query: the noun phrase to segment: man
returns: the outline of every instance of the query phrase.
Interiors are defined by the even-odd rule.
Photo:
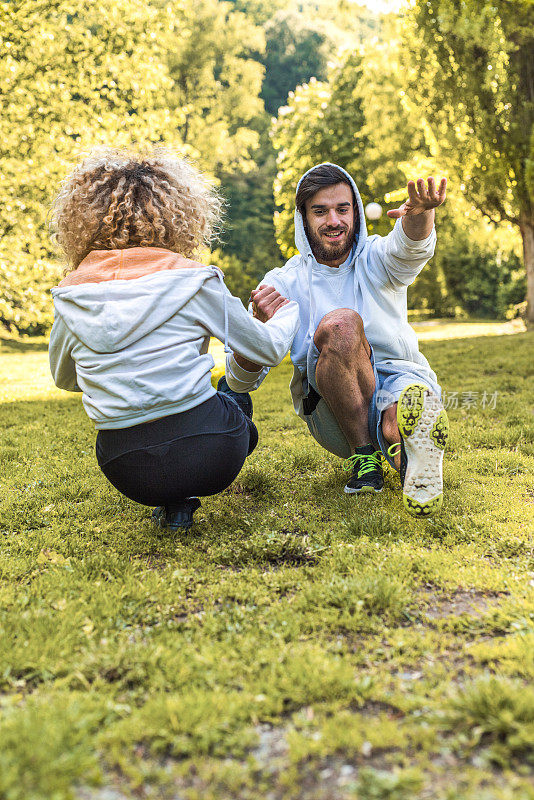
[[[260,287],[252,292],[252,313],[265,322],[287,298],[299,303],[300,327],[290,348],[294,372],[290,387],[295,409],[320,445],[344,459],[352,475],[345,488],[346,493],[379,492],[383,488],[382,455],[400,472],[405,508],[418,517],[435,513],[442,505],[442,458],[448,435],[448,422],[436,376],[419,350],[416,335],[407,320],[407,289],[433,254],[435,244],[434,209],[445,201],[446,179],[437,188],[433,178],[408,182],[408,200],[399,208],[387,213],[397,221],[388,236],[368,236],[362,202],[355,182],[345,170],[328,162],[310,169],[300,180],[296,191],[295,238],[298,253],[281,268],[269,271]],[[233,392],[246,392],[257,388],[269,370],[233,353],[227,360],[226,379]]]

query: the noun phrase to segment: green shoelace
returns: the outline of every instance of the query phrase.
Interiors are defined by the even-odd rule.
[[[401,446],[400,442],[396,443],[395,443],[389,447],[387,452],[389,457],[393,459],[394,459],[395,456],[401,452]]]
[[[374,454],[354,454],[348,458],[343,463],[343,469],[347,471],[351,470],[355,467],[357,467],[359,477],[363,475],[380,469],[382,465],[382,454],[377,450]]]

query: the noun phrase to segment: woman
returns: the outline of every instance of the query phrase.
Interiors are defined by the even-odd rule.
[[[251,420],[251,398],[217,391],[211,385],[212,358],[207,352],[210,335],[224,341],[226,351],[233,350],[258,363],[274,366],[286,355],[299,324],[297,306],[280,297],[274,317],[264,324],[248,314],[240,301],[229,293],[219,269],[191,260],[200,247],[208,244],[219,219],[221,204],[216,192],[190,164],[161,149],[144,156],[112,149],[91,153],[64,181],[52,209],[52,228],[68,262],[66,277],[53,291],[55,318],[50,341],[50,364],[56,386],[71,391],[81,391],[84,407],[98,430],[96,449],[98,464],[109,481],[124,495],[142,504],[160,506],[155,513],[161,524],[174,528],[191,526],[193,511],[201,504],[196,496],[220,493],[235,479],[257,442],[257,431]]]

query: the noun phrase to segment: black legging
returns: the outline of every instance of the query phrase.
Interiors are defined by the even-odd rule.
[[[239,473],[246,458],[256,446],[258,439],[257,428],[232,399],[220,393],[190,410],[127,428],[98,431],[96,453],[99,466],[106,477],[122,494],[143,505],[172,507],[180,504],[186,497],[210,495],[220,492],[232,483]]]

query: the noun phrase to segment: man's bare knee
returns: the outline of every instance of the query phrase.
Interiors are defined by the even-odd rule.
[[[366,350],[370,355],[370,349],[365,336],[363,322],[361,316],[351,309],[337,309],[326,314],[321,320],[314,334],[314,343],[321,352],[326,346],[336,348],[358,347],[364,344]]]
[[[363,322],[361,316],[356,312],[350,309],[336,309],[326,314],[319,323],[316,329],[314,337],[314,342],[318,347],[330,340],[348,338],[353,341],[355,334],[360,337],[363,333]]]

